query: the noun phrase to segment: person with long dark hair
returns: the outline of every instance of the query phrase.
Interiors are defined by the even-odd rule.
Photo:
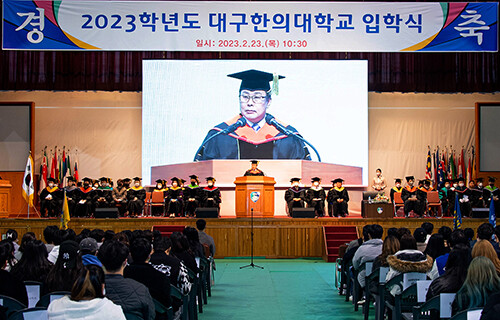
[[[37,239],[35,233],[31,232],[28,232],[24,234],[21,240],[21,243],[19,247],[19,250],[14,253],[14,257],[15,257],[18,262],[21,258],[25,249],[27,243],[31,242]]]
[[[187,240],[186,236],[179,232],[175,232],[171,235],[170,239],[172,243],[172,248],[170,254],[182,261],[187,268],[196,273],[199,271],[194,255],[190,249],[188,240]]]
[[[195,228],[191,227],[186,227],[183,231],[183,233],[186,237],[187,238],[190,250],[193,254],[196,257],[200,257],[204,256],[204,250],[202,244],[200,243],[198,231]]]
[[[432,235],[429,239],[427,246],[423,253],[426,255],[430,256],[434,260],[438,257],[446,253],[447,251],[445,245],[445,240],[442,234],[437,233]]]
[[[82,260],[78,253],[79,249],[79,245],[74,241],[68,240],[61,243],[59,250],[59,254],[55,264],[50,271],[45,282],[46,286],[47,292],[62,291],[72,291],[72,286],[79,274],[83,268]]]
[[[12,276],[9,272],[5,270],[8,262],[12,255],[13,247],[11,242],[7,240],[2,240],[4,241],[0,241],[0,294],[11,297],[17,300],[26,305],[28,304],[28,299],[26,289],[23,283],[19,280]]]
[[[77,319],[98,320],[103,319],[124,320],[126,319],[121,306],[115,304],[110,300],[104,296],[105,278],[104,271],[98,266],[94,265],[90,265],[82,269],[72,287],[71,296],[65,296],[59,299],[52,301],[48,307],[48,317],[52,320],[68,320]]]
[[[448,257],[445,268],[445,273],[433,281],[429,287],[427,292],[426,299],[428,300],[442,293],[456,293],[464,282],[466,278],[469,265],[472,259],[470,249],[467,245],[461,243],[454,246]]]
[[[44,243],[40,240],[34,240],[24,245],[23,250],[23,255],[17,264],[12,268],[11,273],[14,277],[21,281],[36,281],[44,283],[48,274],[52,268],[52,264],[47,258],[48,254]]]

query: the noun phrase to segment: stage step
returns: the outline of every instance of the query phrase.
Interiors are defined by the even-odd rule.
[[[154,225],[152,228],[153,231],[160,231],[163,238],[164,237],[170,237],[173,232],[180,232],[182,233],[185,228],[185,226],[173,225]]]
[[[358,238],[358,235],[356,226],[323,226],[324,233],[325,249],[326,250],[324,258],[327,262],[335,262],[338,257],[339,251],[340,246]]]

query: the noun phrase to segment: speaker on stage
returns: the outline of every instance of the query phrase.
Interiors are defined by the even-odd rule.
[[[315,218],[315,212],[314,208],[293,208],[292,213],[292,217],[295,218]]]
[[[118,212],[119,214],[118,208],[96,208],[94,213],[94,217],[97,218],[118,218]]]
[[[196,216],[196,218],[219,218],[219,215],[218,208],[197,208],[195,212]]]

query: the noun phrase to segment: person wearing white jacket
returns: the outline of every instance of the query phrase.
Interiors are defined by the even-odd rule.
[[[103,319],[124,320],[126,319],[121,306],[115,304],[104,296],[104,284],[105,278],[103,270],[99,267],[95,265],[89,265],[85,267],[73,286],[71,296],[65,296],[50,303],[48,307],[48,318],[51,320],[70,320],[74,319],[97,320]]]

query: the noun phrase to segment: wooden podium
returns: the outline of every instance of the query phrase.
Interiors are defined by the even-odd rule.
[[[11,192],[12,186],[8,180],[0,180],[0,218],[8,218],[11,210]]]
[[[252,207],[253,211],[254,217],[274,217],[274,186],[276,182],[273,177],[259,176],[244,176],[242,177],[237,177],[234,183],[236,184],[235,193],[235,209],[236,217],[250,217]]]

